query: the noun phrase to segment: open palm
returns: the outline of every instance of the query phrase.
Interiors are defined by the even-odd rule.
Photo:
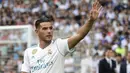
[[[92,8],[89,15],[91,20],[96,20],[98,18],[99,14],[100,10],[101,12],[102,7],[98,1],[96,0],[95,1],[92,6]]]

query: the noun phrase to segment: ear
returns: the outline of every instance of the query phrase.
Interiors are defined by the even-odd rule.
[[[35,32],[38,33],[38,29],[36,29]]]

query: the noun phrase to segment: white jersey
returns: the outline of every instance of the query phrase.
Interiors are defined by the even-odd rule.
[[[69,39],[58,39],[54,41],[53,41],[50,45],[43,49],[42,49],[38,46],[32,47],[25,50],[24,57],[24,63],[22,65],[22,70],[20,71],[31,73],[29,72],[34,73],[64,73],[64,59],[66,58],[64,58],[67,53],[72,52],[72,50],[69,50],[68,44],[67,40]]]

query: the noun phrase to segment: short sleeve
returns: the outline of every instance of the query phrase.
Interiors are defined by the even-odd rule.
[[[69,53],[73,52],[75,50],[73,49],[69,49],[68,43],[68,39],[58,39],[56,40],[57,48],[61,54],[61,55],[65,56]]]
[[[25,50],[24,55],[24,62],[23,62],[21,71],[24,72],[30,72],[29,59],[28,55],[27,50]]]

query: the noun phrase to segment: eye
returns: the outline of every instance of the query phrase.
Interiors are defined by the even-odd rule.
[[[43,27],[42,30],[47,30],[47,27]]]
[[[50,27],[51,31],[53,28],[54,27]]]

